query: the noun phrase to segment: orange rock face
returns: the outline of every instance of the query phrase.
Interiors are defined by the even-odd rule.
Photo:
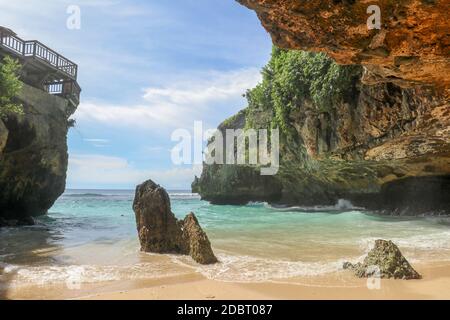
[[[362,64],[367,68],[363,81],[369,84],[388,81],[407,86],[414,82],[431,83],[447,89],[450,87],[450,0],[365,0],[361,1],[349,0],[317,0],[311,1],[289,0],[236,0],[242,4],[255,11],[266,30],[270,33],[275,44],[283,48],[325,52],[340,64]],[[367,23],[373,12],[367,14],[369,5],[377,5],[380,9],[381,28],[369,30]]]

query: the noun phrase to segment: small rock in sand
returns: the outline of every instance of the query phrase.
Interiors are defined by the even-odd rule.
[[[392,241],[380,240],[376,240],[374,248],[367,255],[362,263],[353,264],[349,262],[345,262],[343,265],[343,269],[348,269],[353,271],[357,277],[363,278],[368,277],[373,277],[401,279],[420,279],[421,277],[419,273],[415,270],[413,268],[402,254],[397,246]]]

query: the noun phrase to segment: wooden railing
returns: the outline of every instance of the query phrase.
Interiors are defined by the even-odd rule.
[[[61,71],[71,79],[76,80],[77,76],[77,65],[68,59],[59,54],[38,41],[25,41],[14,35],[8,34],[4,34],[0,32],[0,45],[8,49],[14,53],[26,57],[34,57],[39,59],[51,66]]]
[[[63,81],[48,83],[45,84],[45,90],[49,93],[55,95],[61,96],[67,99],[69,99],[73,101],[75,105],[78,105],[81,91],[81,89],[76,81],[65,80],[67,81]]]

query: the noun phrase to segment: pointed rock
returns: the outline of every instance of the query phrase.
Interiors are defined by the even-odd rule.
[[[212,264],[218,262],[211,248],[211,245],[208,238],[206,234],[202,229],[194,213],[189,213],[185,218],[183,222],[183,237],[185,240],[185,242],[189,244],[189,253],[192,258],[197,262],[201,264]]]
[[[187,255],[191,255],[194,260],[201,264],[209,264],[217,262],[206,234],[201,228],[195,215],[191,213],[183,220],[177,220],[171,209],[169,196],[165,189],[150,180],[149,180],[138,186],[137,185],[133,207],[136,218],[136,223],[141,247],[141,251],[157,253],[171,253]]]
[[[136,222],[142,251],[158,253],[185,253],[186,251],[182,244],[182,233],[177,224],[177,220],[171,211],[169,195],[167,194],[166,190],[150,180],[148,180],[136,188],[135,199],[134,198],[133,208],[136,218]]]

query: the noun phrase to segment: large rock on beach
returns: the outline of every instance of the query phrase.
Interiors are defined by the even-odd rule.
[[[376,240],[374,248],[367,255],[362,263],[353,264],[349,262],[344,263],[344,269],[348,269],[353,271],[357,277],[363,278],[368,277],[392,278],[397,279],[420,279],[421,277],[419,273],[413,268],[402,254],[398,247],[391,241],[380,240]]]
[[[191,213],[183,220],[178,220],[171,210],[170,199],[165,189],[150,180],[149,180],[138,186],[137,186],[133,205],[133,209],[135,213],[138,233],[142,251],[162,254],[167,253],[189,255],[197,262],[201,264],[211,264],[217,262],[206,234],[201,228],[195,215]]]

